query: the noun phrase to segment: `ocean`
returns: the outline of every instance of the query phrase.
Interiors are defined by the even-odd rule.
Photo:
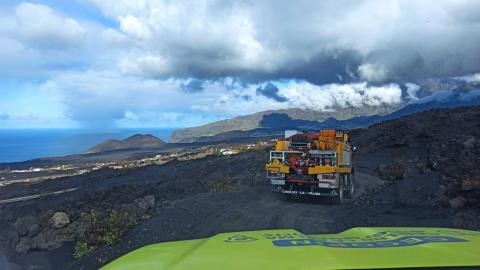
[[[23,161],[36,158],[47,157],[62,156],[82,153],[97,144],[109,139],[124,139],[135,134],[151,134],[167,142],[175,129],[171,128],[162,128],[160,129],[120,129],[112,131],[94,131],[82,129],[0,129],[0,163]]]

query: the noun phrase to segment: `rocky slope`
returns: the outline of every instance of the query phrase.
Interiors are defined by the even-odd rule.
[[[357,161],[357,165],[362,166],[372,161],[370,155],[383,155],[384,162],[392,161],[401,162],[409,161],[415,165],[415,171],[422,172],[432,170],[438,173],[440,177],[438,185],[440,191],[436,194],[438,202],[453,209],[455,213],[454,224],[458,227],[480,229],[480,170],[478,165],[480,161],[480,106],[473,106],[450,109],[437,109],[415,114],[395,120],[378,123],[366,129],[355,130],[352,135],[358,146],[359,152],[366,159]]]
[[[108,140],[97,145],[87,150],[85,153],[88,154],[103,152],[116,150],[135,149],[158,148],[164,146],[166,143],[160,139],[152,135],[148,134],[144,135],[140,134],[136,134],[127,138],[123,140]]]

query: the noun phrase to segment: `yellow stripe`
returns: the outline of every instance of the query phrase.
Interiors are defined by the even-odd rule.
[[[269,164],[266,164],[266,170],[278,172],[285,173],[289,173],[289,166],[278,163],[277,164],[273,163]]]
[[[308,174],[315,174],[334,173],[351,173],[351,168],[349,167],[344,167],[338,168],[334,166],[317,166],[313,167],[309,167],[308,170]]]

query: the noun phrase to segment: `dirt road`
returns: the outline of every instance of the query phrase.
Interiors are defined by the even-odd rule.
[[[50,192],[48,192],[37,194],[28,195],[26,196],[16,197],[8,199],[0,200],[0,205],[14,203],[19,202],[36,199],[43,197],[49,196],[53,196],[69,192],[75,191],[79,189],[78,187],[75,188],[67,189]]]

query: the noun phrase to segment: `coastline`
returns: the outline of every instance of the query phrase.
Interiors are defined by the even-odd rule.
[[[0,164],[11,163],[25,162],[36,159],[59,157],[64,157],[81,154],[91,147],[108,139],[124,139],[135,134],[151,134],[163,140],[168,141],[175,128],[129,129],[119,129],[108,131],[99,131],[75,128],[76,129],[0,129]]]

